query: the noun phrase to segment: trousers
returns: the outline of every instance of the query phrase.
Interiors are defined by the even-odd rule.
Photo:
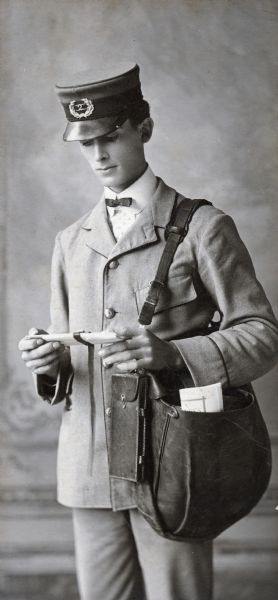
[[[212,600],[212,542],[176,542],[161,537],[154,531],[136,509],[114,512],[107,509],[73,509],[73,518],[77,577],[81,600]]]

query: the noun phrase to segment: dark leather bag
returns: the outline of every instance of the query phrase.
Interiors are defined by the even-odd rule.
[[[137,482],[137,504],[139,510],[155,530],[162,536],[176,540],[205,540],[214,538],[227,528],[250,512],[260,499],[268,484],[271,472],[271,454],[269,436],[254,393],[251,389],[236,389],[224,394],[224,411],[217,413],[206,413],[182,411],[180,407],[169,404],[167,398],[151,401],[150,406],[148,437],[146,448],[147,462],[145,479]]]
[[[228,527],[247,514],[257,503],[266,489],[271,473],[271,453],[269,436],[252,387],[248,385],[240,389],[231,389],[224,393],[224,412],[208,413],[182,411],[179,402],[178,387],[185,387],[177,382],[176,389],[165,390],[165,373],[163,374],[164,386],[152,374],[140,371],[127,375],[112,375],[114,418],[112,422],[113,449],[110,475],[136,481],[137,508],[157,533],[172,540],[212,540]],[[157,272],[139,318],[141,324],[150,324],[159,296],[160,289],[166,284],[168,271],[177,246],[187,233],[190,221],[194,212],[207,201],[183,199],[176,209],[166,232],[168,238]],[[122,394],[129,397],[128,410],[122,404]]]

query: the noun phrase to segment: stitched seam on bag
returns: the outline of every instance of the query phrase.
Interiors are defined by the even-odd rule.
[[[231,387],[231,384],[229,375],[227,367],[225,362],[224,357],[220,349],[215,341],[212,337],[208,336],[208,339],[213,343],[219,354],[222,360],[225,372],[228,385],[228,387]]]
[[[166,442],[171,417],[168,413],[167,415],[163,429],[162,437],[162,441],[160,447],[159,460],[158,469],[154,493],[156,499],[157,497],[158,489],[159,485],[161,470]]]

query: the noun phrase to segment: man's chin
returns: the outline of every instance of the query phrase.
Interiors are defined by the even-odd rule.
[[[116,167],[111,167],[109,168],[103,169],[99,169],[94,171],[97,177],[105,184],[109,181],[110,182],[114,182],[116,186],[117,182],[116,171]]]
[[[119,193],[129,184],[125,185],[118,176],[117,178],[115,172],[116,168],[113,169],[111,169],[103,171],[95,171],[95,174],[101,182],[105,187],[108,187],[116,193]]]

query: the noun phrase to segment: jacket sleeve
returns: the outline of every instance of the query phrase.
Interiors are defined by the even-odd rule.
[[[254,269],[250,256],[238,233],[233,221],[230,217],[217,211],[207,223],[200,235],[196,250],[197,269],[202,282],[209,293],[221,315],[221,324],[219,330],[207,336],[200,336],[174,341],[186,364],[196,385],[205,385],[221,381],[223,387],[234,387],[250,382],[264,374],[273,367],[277,360],[278,342],[278,325],[262,287],[256,278]]]
[[[51,297],[50,308],[51,324],[49,328],[49,332],[69,332],[68,301],[68,293],[65,266],[64,258],[60,240],[60,232],[56,237],[52,260],[51,275]],[[56,381],[53,385],[49,383],[49,379],[42,375],[36,376],[36,381],[37,393],[45,400],[51,404],[56,404],[60,402],[70,395],[71,391],[73,376],[69,349],[66,349],[62,355],[60,367]]]

